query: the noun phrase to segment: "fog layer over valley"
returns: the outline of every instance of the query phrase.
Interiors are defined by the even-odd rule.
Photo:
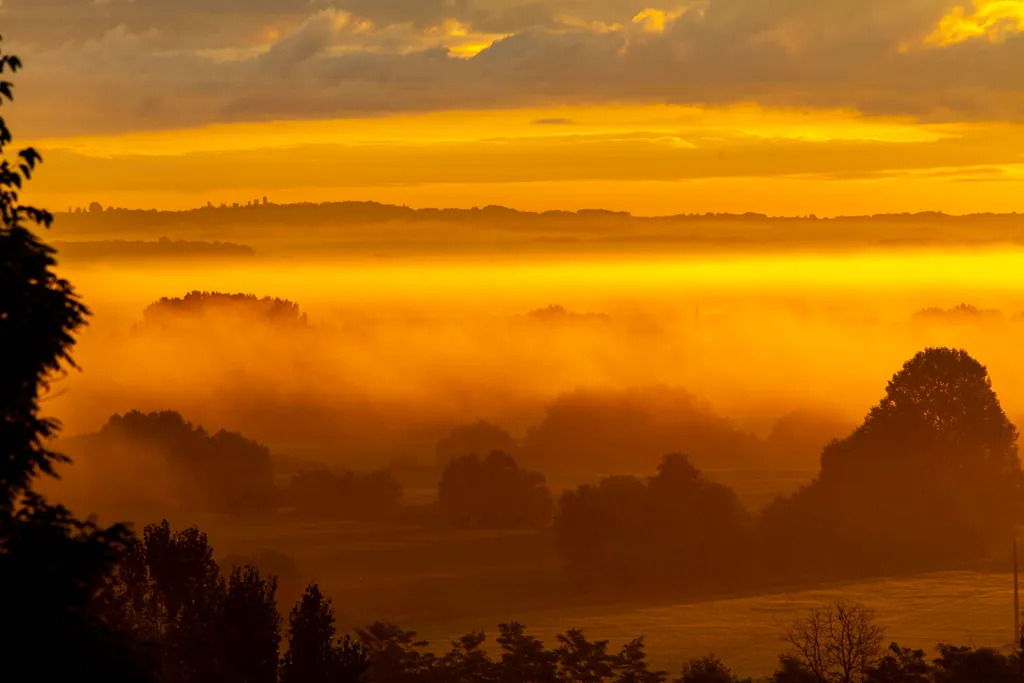
[[[782,254],[730,258],[698,257],[621,262],[581,261],[467,263],[418,259],[337,262],[319,266],[285,262],[248,266],[67,267],[96,313],[77,350],[83,373],[70,373],[49,405],[71,434],[94,432],[115,412],[175,410],[207,428],[239,431],[279,453],[341,465],[381,466],[398,455],[431,462],[435,442],[456,425],[487,420],[535,448],[536,464],[551,472],[564,464],[583,472],[644,471],[668,450],[687,450],[705,467],[815,467],[821,445],[853,428],[896,366],[917,350],[933,344],[968,348],[989,367],[1008,414],[1024,415],[1018,349],[1024,333],[1024,299],[987,281],[1024,264],[1024,253],[994,252],[977,254],[907,253],[840,257]],[[268,318],[243,306],[143,315],[161,297],[182,297],[192,289],[280,297],[296,305],[295,320]],[[792,419],[814,422],[805,444],[784,444],[767,454],[754,441],[804,437]],[[699,421],[706,438],[660,439],[652,435]],[[603,442],[613,459],[590,452],[586,440]],[[956,313],[962,301],[991,313]]]

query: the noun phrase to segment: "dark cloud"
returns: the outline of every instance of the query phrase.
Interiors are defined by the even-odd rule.
[[[625,0],[287,0],[105,0],[6,0],[2,10],[6,33],[17,40],[29,68],[19,79],[18,121],[34,136],[200,125],[215,122],[358,116],[434,110],[630,101],[694,104],[760,103],[767,106],[846,107],[872,114],[907,115],[929,120],[1020,120],[1024,111],[1024,87],[1018,66],[1024,62],[1024,35],[1010,35],[997,43],[980,38],[941,48],[925,43],[956,0],[708,0],[692,3],[687,12],[634,24],[631,20],[648,3]],[[496,41],[471,59],[455,58],[459,47]]]

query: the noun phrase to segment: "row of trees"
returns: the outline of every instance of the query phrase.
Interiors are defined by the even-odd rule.
[[[780,497],[756,516],[745,511],[732,491],[703,477],[683,455],[664,458],[656,476],[644,481],[631,476],[605,478],[599,485],[580,487],[561,496],[554,524],[561,551],[576,576],[628,588],[635,586],[663,589],[666,584],[691,587],[746,584],[756,577],[823,578],[977,565],[994,553],[1004,553],[1015,522],[1021,519],[1021,471],[1016,446],[1017,432],[1000,407],[985,368],[963,351],[936,347],[917,354],[891,379],[884,396],[856,431],[824,448],[819,478],[793,495]],[[657,555],[662,562],[637,560]]]
[[[282,481],[268,448],[240,434],[223,430],[213,433],[192,424],[175,411],[144,413],[136,411],[113,416],[99,432],[68,440],[64,446],[85,464],[76,468],[67,476],[83,492],[83,505],[99,503],[116,513],[130,512],[134,514],[207,513],[242,515],[269,514],[288,507],[301,517],[344,520],[381,520],[394,518],[401,508],[402,488],[387,471],[364,473],[330,471],[326,466],[308,466]]]
[[[483,632],[474,631],[454,641],[446,651],[393,624],[379,622],[338,638],[332,602],[315,584],[308,586],[283,625],[275,604],[276,577],[264,577],[255,566],[235,567],[222,575],[205,535],[195,528],[174,532],[166,522],[146,528],[143,540],[120,565],[104,601],[104,620],[124,632],[134,634],[143,644],[157,680],[168,683],[514,683],[747,683],[714,654],[685,662],[675,677],[650,665],[642,636],[614,651],[607,640],[589,640],[581,629],[571,629],[557,636],[554,648],[548,648],[517,622],[499,624],[497,640],[491,645]],[[885,633],[871,610],[862,605],[839,602],[817,609],[779,628],[789,647],[765,683],[1004,683],[1024,681],[1024,661],[1017,650],[1007,655],[991,649],[937,645],[937,656],[929,660],[924,651],[885,644]]]

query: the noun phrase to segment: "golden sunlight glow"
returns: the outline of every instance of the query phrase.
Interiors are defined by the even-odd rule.
[[[37,140],[32,143],[43,149],[61,149],[91,156],[110,158],[127,155],[177,155],[195,152],[236,151],[324,144],[429,143],[595,135],[649,134],[653,137],[684,138],[692,133],[810,141],[865,140],[908,143],[934,141],[956,133],[957,126],[926,125],[899,118],[868,118],[847,110],[770,109],[748,104],[711,108],[657,104],[534,108],[474,111],[452,111],[339,120],[220,124],[200,128],[161,132],[144,132],[107,136]]]
[[[683,14],[683,10],[668,12],[662,10],[647,8],[636,15],[632,20],[633,23],[641,26],[645,32],[652,33],[663,33],[667,25]]]
[[[1024,0],[974,0],[971,12],[964,6],[957,6],[941,20],[934,33],[925,40],[928,45],[946,46],[977,38],[985,39],[991,42],[1000,42],[1010,35],[1024,32]]]

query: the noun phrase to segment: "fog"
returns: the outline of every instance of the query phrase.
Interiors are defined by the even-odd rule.
[[[827,417],[835,424],[856,425],[903,362],[927,345],[963,347],[988,366],[998,395],[1011,418],[1024,414],[1019,348],[1024,336],[1024,298],[1012,290],[1008,274],[1024,272],[1024,251],[990,250],[973,252],[909,251],[839,255],[826,253],[660,256],[622,260],[542,257],[515,259],[394,258],[331,260],[262,258],[253,262],[188,266],[167,262],[132,268],[122,264],[64,268],[95,314],[74,355],[82,370],[59,381],[46,408],[64,422],[66,435],[96,431],[114,412],[175,410],[204,427],[237,431],[270,447],[274,453],[313,458],[336,466],[374,466],[399,456],[431,460],[435,441],[455,425],[485,419],[522,438],[543,421],[548,404],[563,394],[584,390],[607,396],[659,386],[690,393],[705,412],[731,421],[738,430],[766,438],[779,418],[796,411]],[[256,322],[242,314],[211,315],[163,327],[143,324],[142,310],[161,297],[180,297],[193,290],[248,293],[296,302],[310,323],[301,329]],[[997,311],[996,315],[914,315],[925,308],[949,309],[961,303]],[[553,305],[566,309],[546,317],[526,314]],[[767,468],[794,464],[765,461]],[[672,410],[652,404],[643,410]]]

